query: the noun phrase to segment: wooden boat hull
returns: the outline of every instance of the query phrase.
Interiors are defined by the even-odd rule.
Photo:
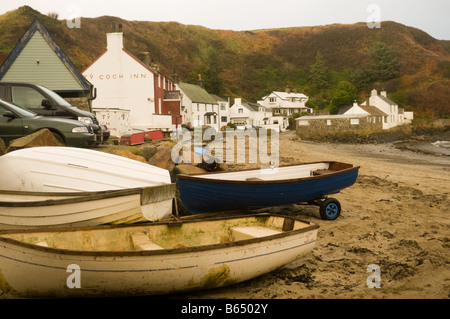
[[[307,202],[322,198],[327,195],[336,193],[345,188],[355,184],[359,167],[349,164],[334,162],[323,162],[286,166],[275,169],[274,174],[270,174],[270,169],[264,172],[259,169],[236,172],[212,173],[193,175],[178,175],[179,196],[185,209],[192,214],[201,214],[215,212],[233,211],[245,209],[254,209]],[[284,174],[284,178],[276,177],[280,174]],[[310,173],[315,171],[317,175]],[[227,178],[233,174],[233,178]],[[240,175],[244,177],[238,179]]]
[[[88,192],[153,186],[171,183],[170,175],[167,170],[120,156],[88,149],[65,147],[34,147],[13,151],[0,157],[0,189],[7,190],[50,192],[76,192],[81,191]]]
[[[290,217],[263,214],[222,218],[210,218],[126,226],[112,226],[53,232],[1,232],[0,237],[0,288],[7,296],[38,297],[136,296],[177,293],[200,289],[209,289],[237,283],[256,277],[276,269],[310,252],[315,244],[318,226]],[[136,239],[139,235],[151,240],[156,248]],[[127,243],[133,246],[127,250],[118,250],[117,246]],[[134,247],[148,250],[133,251]],[[41,247],[45,242],[49,247]],[[52,248],[58,245],[62,248]]]
[[[89,192],[61,193],[0,191],[0,229],[30,229],[40,227],[50,228],[65,226],[75,227],[84,226],[93,226],[105,224],[114,224],[131,223],[147,221],[155,221],[170,217],[172,210],[172,204],[176,189],[175,184],[166,184],[157,186],[120,190]]]

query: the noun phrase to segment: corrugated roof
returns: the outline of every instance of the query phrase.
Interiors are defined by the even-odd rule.
[[[197,85],[186,83],[180,83],[179,86],[183,93],[190,98],[192,102],[198,103],[213,104],[218,104],[216,100],[204,89]]]

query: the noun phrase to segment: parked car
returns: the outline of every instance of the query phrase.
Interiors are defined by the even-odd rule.
[[[81,121],[88,125],[92,126],[94,132],[97,136],[97,143],[101,143],[104,139],[103,136],[104,134],[102,128],[94,114],[80,109],[70,104],[55,92],[41,85],[37,84],[22,82],[0,82],[0,98],[13,103],[29,110],[41,116],[66,118]],[[109,131],[104,133],[109,136]]]
[[[50,130],[58,141],[67,146],[82,147],[94,146],[96,142],[96,136],[92,130],[92,127],[80,121],[75,120],[40,116],[26,109],[4,100],[0,98],[0,136],[7,145],[13,140],[33,133],[39,130],[46,128]]]

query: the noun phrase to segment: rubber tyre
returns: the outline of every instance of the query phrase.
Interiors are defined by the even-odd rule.
[[[320,215],[323,220],[333,220],[337,219],[340,215],[341,211],[341,207],[340,203],[337,199],[333,198],[328,198],[321,203],[320,208]]]

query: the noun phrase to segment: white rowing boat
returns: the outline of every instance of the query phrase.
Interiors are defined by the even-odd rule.
[[[118,190],[87,192],[61,193],[9,191],[0,191],[0,229],[30,229],[40,227],[50,228],[65,226],[69,227],[90,226],[105,224],[123,224],[147,221],[156,221],[170,217],[172,212],[172,204],[176,189],[175,184],[166,184],[156,186]]]
[[[310,252],[315,244],[318,226],[292,217],[263,214],[196,219],[175,220],[137,225],[119,225],[90,228],[25,231],[4,231],[0,233],[0,288],[6,296],[38,297],[137,296],[174,293],[200,289],[220,287],[251,279],[281,267]]]
[[[168,170],[123,157],[94,150],[68,147],[34,147],[13,151],[0,157],[0,189],[7,190],[51,192],[77,192],[82,191],[86,192],[145,187],[171,183],[170,175]]]

